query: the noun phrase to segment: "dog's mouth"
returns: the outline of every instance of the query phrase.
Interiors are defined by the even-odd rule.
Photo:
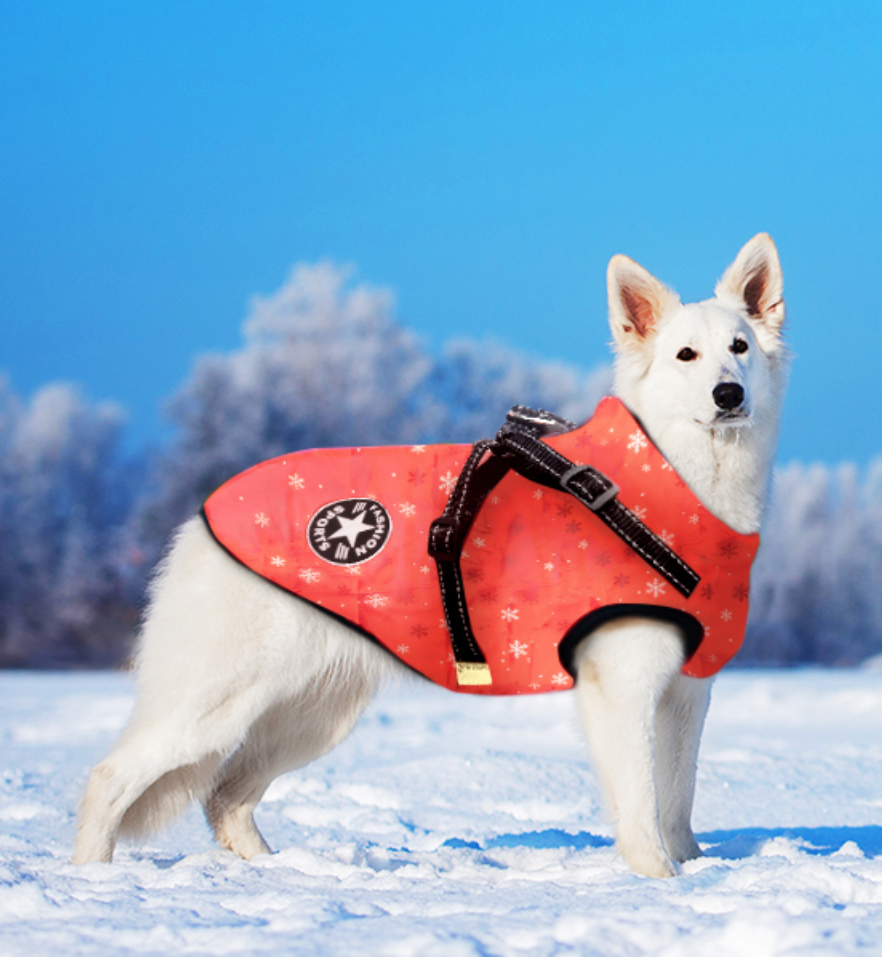
[[[707,429],[731,428],[738,429],[751,425],[751,415],[749,410],[745,408],[740,408],[735,410],[719,411],[708,420],[694,419],[695,423]]]
[[[721,425],[738,426],[746,425],[750,419],[750,411],[742,406],[737,409],[720,411],[715,416],[712,425],[717,426]]]

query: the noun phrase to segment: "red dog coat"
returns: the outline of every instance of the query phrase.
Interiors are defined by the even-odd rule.
[[[472,449],[469,445],[445,445],[307,450],[270,460],[233,477],[206,500],[203,514],[217,541],[237,559],[268,580],[359,628],[420,674],[449,689],[489,694],[527,693],[569,688],[573,683],[570,658],[577,642],[594,627],[618,615],[652,615],[681,624],[692,646],[683,671],[694,678],[714,675],[740,649],[746,628],[750,570],[760,537],[736,533],[708,511],[674,471],[619,399],[605,398],[587,424],[542,441],[577,464],[588,462],[618,486],[617,499],[697,574],[698,584],[687,598],[580,501],[509,471],[489,494],[468,531],[461,558],[466,604],[473,634],[489,665],[489,684],[459,684],[436,568],[428,550],[429,526],[442,512]]]

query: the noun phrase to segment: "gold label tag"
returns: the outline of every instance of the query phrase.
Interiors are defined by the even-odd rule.
[[[488,685],[492,684],[492,679],[490,670],[488,665],[484,663],[470,663],[456,662],[456,668],[457,684],[461,686],[467,686]]]

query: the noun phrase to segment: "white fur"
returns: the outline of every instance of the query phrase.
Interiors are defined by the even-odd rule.
[[[271,781],[279,774],[304,765],[333,748],[350,732],[382,679],[401,671],[396,659],[335,620],[256,576],[220,550],[199,518],[184,524],[152,584],[151,601],[137,655],[138,695],[133,715],[112,753],[92,771],[83,802],[75,850],[75,862],[110,861],[118,833],[142,835],[162,826],[195,798],[201,801],[219,844],[247,858],[269,850],[251,815]],[[740,533],[758,530],[769,479],[787,363],[780,336],[784,313],[780,267],[772,240],[762,233],[748,243],[718,285],[715,299],[687,305],[632,260],[614,256],[609,269],[610,319],[617,356],[616,391],[685,480],[712,511]],[[701,855],[690,826],[699,740],[710,696],[710,681],[683,676],[683,639],[675,626],[637,618],[608,622],[584,640],[577,654],[577,696],[609,807],[616,820],[619,849],[635,872],[658,877],[675,874],[675,863]],[[712,392],[720,382],[736,383],[744,389],[743,407],[722,415]],[[746,353],[731,351],[735,338],[747,342]],[[696,353],[688,362],[676,357],[685,346]]]

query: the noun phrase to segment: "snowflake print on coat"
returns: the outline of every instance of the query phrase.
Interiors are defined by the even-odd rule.
[[[451,474],[449,470],[446,474],[440,478],[439,489],[449,495],[455,488],[458,477]]]
[[[646,438],[642,432],[638,430],[633,433],[629,436],[628,449],[638,454],[642,450],[647,447],[647,442]]]
[[[738,545],[737,541],[733,539],[729,539],[719,544],[720,555],[730,559],[734,557],[738,554]]]
[[[666,584],[655,576],[651,581],[647,582],[646,587],[647,591],[654,597],[658,597],[666,592]]]

